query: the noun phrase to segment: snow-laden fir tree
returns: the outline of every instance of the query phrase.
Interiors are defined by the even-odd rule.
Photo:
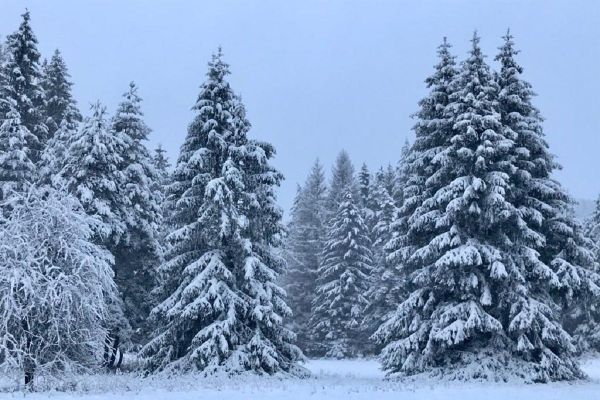
[[[155,149],[152,157],[154,165],[158,175],[159,181],[161,185],[167,185],[170,178],[169,170],[171,165],[166,154],[166,150],[165,150],[160,143]]]
[[[94,369],[98,364],[98,350],[102,349],[106,333],[104,322],[108,312],[107,304],[116,297],[111,267],[112,257],[109,252],[93,242],[93,232],[91,228],[97,221],[85,214],[78,200],[68,194],[51,189],[30,187],[10,199],[12,211],[8,218],[2,218],[0,236],[0,367],[5,377],[24,373],[26,385],[31,385],[36,375],[45,378]]]
[[[359,199],[360,195],[357,181],[355,175],[355,170],[349,155],[346,151],[342,150],[338,155],[332,170],[326,204],[326,208],[330,218],[336,213],[340,205],[344,199],[345,193],[348,187],[352,187],[352,193],[355,199]]]
[[[170,230],[169,226],[170,222],[170,213],[166,199],[168,186],[170,184],[171,174],[170,170],[171,165],[166,154],[166,151],[160,143],[155,149],[152,157],[154,166],[157,173],[157,179],[155,182],[155,192],[159,195],[158,199],[160,207],[161,217],[161,224],[159,227],[159,243],[161,246],[161,252],[163,255],[166,251],[168,244],[166,240],[166,236]]]
[[[431,112],[426,107],[433,103],[435,109],[442,108],[433,101],[423,101],[416,130],[415,154],[409,157],[410,182],[418,182],[416,190],[410,188],[406,202],[414,207],[408,216],[405,234],[394,240],[395,248],[410,283],[410,295],[375,335],[387,344],[383,352],[384,367],[390,372],[414,373],[433,368],[459,378],[492,378],[515,375],[527,380],[543,381],[575,378],[582,374],[572,356],[571,338],[561,325],[560,316],[551,297],[551,282],[530,278],[550,275],[553,269],[542,261],[534,245],[542,238],[529,226],[513,203],[512,179],[516,170],[514,154],[516,134],[502,126],[498,103],[499,87],[482,55],[478,37],[474,35],[472,48],[460,71],[450,84],[450,93],[442,117],[453,123],[452,129],[437,117],[430,125]],[[422,147],[423,138],[441,133],[433,127],[442,128],[448,136],[438,146]],[[448,64],[447,45],[443,45],[438,73]],[[431,99],[439,95],[440,79],[432,82]],[[423,155],[435,151],[429,168],[422,163]],[[409,196],[418,196],[424,196],[419,203]]]
[[[86,213],[90,216],[98,219],[98,223],[93,225],[93,239],[96,244],[103,245],[112,251],[127,238],[127,225],[125,220],[128,204],[121,190],[124,177],[120,167],[123,161],[122,157],[124,145],[123,140],[112,131],[104,106],[97,102],[91,106],[91,115],[85,118],[80,128],[76,131],[67,151],[64,164],[57,182],[80,201]],[[113,331],[119,329],[122,335],[126,340],[130,336],[131,328],[124,314],[121,300],[111,303],[111,312],[109,316],[109,328]]]
[[[396,216],[397,208],[391,189],[388,185],[388,175],[382,168],[376,174],[372,186],[370,198],[370,203],[374,205],[373,210],[375,224],[371,231],[372,242],[373,264],[370,274],[368,287],[365,296],[368,302],[364,313],[363,328],[369,336],[374,333],[396,307],[403,298],[405,285],[397,268],[387,260],[388,253],[386,246],[392,237],[393,232],[391,228]]]
[[[364,162],[357,176],[358,194],[358,205],[361,211],[370,238],[373,243],[374,239],[373,232],[374,227],[377,222],[377,205],[375,201],[375,193],[373,193],[375,183],[367,166]]]
[[[369,196],[372,184],[371,179],[371,174],[366,164],[363,163],[360,170],[358,174],[358,187],[360,198],[360,206],[365,209],[369,200]]]
[[[558,306],[564,308],[563,323],[568,332],[575,335],[579,350],[587,350],[591,345],[600,350],[599,317],[599,280],[591,243],[584,235],[582,226],[572,217],[572,201],[560,183],[552,178],[553,171],[560,167],[550,153],[544,137],[540,112],[532,105],[532,99],[535,95],[530,84],[522,79],[523,68],[518,64],[515,58],[518,53],[514,46],[513,36],[508,31],[497,57],[501,67],[497,77],[500,88],[499,103],[504,129],[516,137],[514,149],[514,164],[516,168],[513,178],[514,186],[511,191],[511,200],[528,226],[532,231],[528,245],[539,254],[541,261],[551,269],[533,269],[527,278],[533,281],[531,289],[543,288],[537,296],[543,297],[550,286]],[[540,286],[538,280],[545,283]]]
[[[119,168],[123,162],[122,155],[125,144],[120,136],[115,134],[107,120],[105,107],[97,101],[91,107],[91,115],[85,118],[80,129],[76,133],[67,151],[65,165],[60,174],[65,179],[68,190],[78,198],[89,215],[98,217],[102,223],[95,226],[95,238],[110,248],[124,240],[127,230],[124,219],[126,203],[119,184],[124,181],[123,173]]]
[[[37,48],[37,40],[30,26],[30,16],[28,10],[22,15],[23,20],[17,31],[7,37],[6,48],[6,60],[3,64],[0,73],[2,75],[0,91],[0,97],[7,102],[0,103],[0,110],[3,118],[11,111],[7,103],[13,103],[16,110],[20,117],[21,123],[30,133],[27,146],[30,150],[30,158],[34,163],[38,162],[45,142],[47,138],[47,128],[44,122],[43,110],[45,102],[43,89],[41,85],[40,54]]]
[[[67,151],[82,119],[75,100],[71,93],[72,85],[67,67],[60,52],[56,50],[49,63],[45,63],[43,67],[42,88],[43,86],[46,98],[44,110],[46,125],[48,129],[48,139],[42,152],[39,174],[40,181],[44,183],[50,183],[60,187],[60,173],[65,163]]]
[[[292,330],[298,335],[297,343],[306,355],[318,354],[319,349],[314,346],[313,334],[310,329],[309,321],[311,314],[311,308],[316,292],[316,278],[325,239],[326,224],[325,219],[326,181],[321,163],[317,160],[313,166],[309,175],[303,186],[299,187],[291,213],[291,220],[288,227],[288,235],[286,247],[287,271],[284,280],[289,304],[293,312],[293,316],[291,324]]]
[[[64,119],[67,124],[75,124],[82,121],[82,117],[77,107],[77,104],[71,93],[73,84],[70,80],[70,74],[59,50],[56,49],[49,62],[44,63],[42,69],[41,85],[44,91],[45,97],[45,104],[44,109],[45,123],[48,129],[47,136],[49,141],[60,127]]]
[[[394,171],[392,184],[386,186],[392,195],[392,197],[397,207],[401,207],[404,201],[404,189],[407,184],[408,175],[406,169],[407,159],[410,153],[410,144],[407,138],[402,148],[399,160]]]
[[[284,319],[291,314],[284,300],[285,294],[276,282],[285,265],[277,250],[281,247],[282,237],[281,211],[275,204],[274,188],[279,185],[283,176],[268,164],[274,153],[272,146],[246,138],[249,124],[245,117],[244,108],[226,80],[229,70],[220,50],[209,64],[209,69],[194,108],[197,114],[190,126],[178,160],[169,191],[169,202],[174,202],[172,221],[175,227],[168,237],[172,246],[160,270],[165,278],[161,290],[165,299],[151,312],[158,326],[154,337],[142,351],[148,369],[223,371],[234,373],[250,370],[263,374],[294,370],[300,351],[292,342],[296,336],[284,326]]]
[[[169,212],[168,212],[166,199],[168,186],[170,183],[171,175],[170,171],[171,165],[166,154],[166,150],[159,144],[155,149],[152,158],[153,164],[157,174],[157,178],[155,181],[155,191],[159,196],[159,205],[160,203],[162,225],[159,229],[164,232],[169,219]],[[164,237],[163,233],[160,237]]]
[[[32,182],[35,178],[36,169],[31,157],[31,151],[28,145],[36,142],[36,137],[30,133],[26,126],[23,125],[19,113],[16,108],[16,103],[11,99],[5,99],[3,104],[9,110],[6,114],[0,126],[0,199],[6,199],[16,192],[22,192],[27,184]]]
[[[372,264],[371,244],[368,232],[351,186],[347,187],[337,211],[332,218],[327,233],[327,239],[323,252],[321,263],[317,272],[317,293],[313,302],[312,313],[310,322],[316,341],[320,347],[320,355],[337,358],[356,357],[368,351],[368,335],[363,329],[363,312],[368,302],[364,295],[367,290]]]
[[[150,292],[154,286],[154,270],[160,260],[160,250],[158,241],[161,222],[160,193],[157,187],[159,177],[146,144],[150,130],[144,121],[141,109],[141,102],[136,85],[131,82],[112,120],[111,134],[115,136],[120,145],[114,147],[120,152],[118,168],[121,173],[118,180],[120,201],[124,203],[122,209],[124,213],[122,217],[126,232],[122,240],[110,248],[115,258],[115,279],[125,306],[126,316],[137,334],[133,341],[139,341],[141,332],[151,308]]]

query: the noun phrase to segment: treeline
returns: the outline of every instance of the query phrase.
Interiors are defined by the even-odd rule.
[[[41,60],[27,11],[18,30],[7,37],[1,53],[0,85],[0,366],[6,374],[18,373],[30,385],[37,378],[115,367],[117,343],[136,356],[136,367],[145,373],[198,371],[211,372],[304,373],[298,363],[304,356],[351,357],[378,353],[387,372],[406,374],[433,372],[458,378],[492,378],[517,376],[534,382],[581,378],[577,353],[598,347],[598,264],[592,222],[586,231],[572,216],[570,198],[551,173],[558,167],[543,138],[540,112],[532,105],[533,90],[522,78],[511,35],[507,35],[498,55],[499,69],[495,73],[486,63],[476,35],[469,56],[458,66],[446,40],[439,49],[439,62],[426,82],[431,92],[419,102],[414,142],[399,152],[400,164],[371,173],[364,166],[357,174],[347,153],[341,153],[328,183],[318,162],[298,191],[289,228],[284,227],[275,192],[284,177],[270,163],[276,152],[272,145],[248,137],[251,126],[240,97],[228,84],[229,69],[220,50],[213,55],[193,108],[195,113],[173,171],[161,147],[151,154],[146,145],[150,130],[144,121],[141,98],[132,82],[111,117],[98,101],[83,118],[72,95],[68,70],[58,50],[47,63]]]
[[[534,90],[523,78],[512,36],[507,33],[495,59],[499,69],[493,70],[485,60],[475,34],[467,58],[458,65],[446,39],[438,49],[439,60],[432,75],[425,80],[430,93],[420,101],[414,124],[415,141],[400,152],[398,165],[370,173],[364,165],[357,174],[346,152],[339,154],[328,183],[320,164],[316,162],[305,183],[298,188],[287,238],[288,273],[285,284],[294,316],[291,326],[298,334],[300,348],[309,356],[348,357],[377,354],[389,374],[411,374],[426,372],[459,379],[508,379],[516,377],[530,381],[571,380],[582,376],[576,358],[582,352],[600,349],[600,332],[598,324],[600,209],[585,227],[573,217],[571,198],[552,174],[559,167],[544,138],[541,113],[533,105]]]

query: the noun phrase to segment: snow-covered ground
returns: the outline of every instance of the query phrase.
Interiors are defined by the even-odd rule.
[[[200,399],[221,400],[298,400],[303,399],[352,400],[357,399],[380,400],[450,400],[454,399],[469,400],[509,399],[514,400],[600,400],[600,358],[584,362],[584,368],[590,377],[589,381],[572,383],[535,384],[529,385],[479,383],[441,382],[421,383],[391,382],[384,380],[377,362],[368,360],[312,360],[305,365],[312,371],[312,377],[304,379],[246,377],[233,379],[203,378],[188,376],[170,380],[133,378],[127,375],[82,378],[79,389],[71,392],[30,393],[24,396],[29,399],[73,400],[77,399],[94,400],[196,400]],[[23,398],[23,393],[0,393],[0,400]]]

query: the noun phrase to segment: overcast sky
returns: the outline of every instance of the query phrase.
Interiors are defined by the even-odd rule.
[[[416,110],[418,100],[425,94],[424,80],[432,71],[436,48],[447,35],[457,56],[463,59],[475,28],[482,37],[482,45],[491,63],[506,29],[510,27],[522,52],[519,59],[525,70],[525,75],[539,95],[536,102],[546,119],[545,128],[552,151],[565,168],[557,175],[576,198],[595,198],[600,191],[600,1],[474,1],[458,0],[436,1],[183,1],[120,0],[48,1],[2,0],[0,17],[0,33],[4,36],[16,29],[26,6],[31,12],[32,24],[45,57],[58,47],[62,52],[75,82],[74,93],[85,115],[91,102],[100,99],[112,112],[131,79],[139,85],[147,122],[152,127],[151,146],[162,142],[174,162],[193,115],[191,109],[206,71],[206,64],[214,50],[221,44],[232,71],[230,80],[234,89],[242,94],[253,126],[251,136],[274,143],[278,152],[275,162],[287,178],[280,192],[280,202],[286,209],[291,205],[296,184],[303,181],[316,156],[329,168],[339,149],[346,148],[357,165],[365,161],[372,169],[397,160],[404,139],[412,139],[410,115]]]

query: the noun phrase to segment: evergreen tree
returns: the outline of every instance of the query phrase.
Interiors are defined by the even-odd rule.
[[[159,177],[145,143],[147,141],[150,130],[143,120],[143,114],[141,110],[141,99],[138,95],[136,85],[132,82],[118,107],[112,122],[112,131],[121,145],[114,147],[121,152],[119,169],[122,173],[119,182],[121,201],[124,202],[122,216],[126,231],[124,238],[111,249],[115,258],[115,280],[119,288],[125,307],[125,313],[133,328],[140,334],[151,307],[150,293],[154,285],[154,269],[157,265],[160,257],[160,251],[158,243],[158,232],[161,222],[160,193],[156,190]],[[139,341],[139,336],[133,339]]]
[[[74,121],[69,122],[67,119],[63,119],[58,129],[54,134],[47,142],[41,156],[40,167],[38,171],[38,178],[41,183],[50,184],[58,188],[64,186],[64,177],[61,172],[65,165],[70,145],[77,134],[79,127],[78,123]]]
[[[127,226],[125,220],[127,203],[121,191],[121,183],[125,180],[120,169],[124,145],[122,139],[113,132],[107,119],[105,108],[97,102],[91,106],[92,115],[85,118],[80,129],[76,131],[70,142],[60,174],[54,181],[78,199],[88,215],[96,219],[92,227],[94,243],[105,246],[112,253],[127,237]],[[126,344],[131,336],[131,327],[124,313],[124,305],[119,297],[109,304],[110,311],[108,326],[111,332],[119,331]]]
[[[41,85],[44,91],[46,100],[44,109],[45,119],[45,123],[47,127],[47,136],[48,140],[52,139],[64,120],[67,124],[76,125],[83,119],[77,107],[76,102],[71,93],[73,84],[70,81],[70,74],[59,50],[55,50],[50,62],[44,62],[42,70],[42,74]]]
[[[158,199],[161,213],[161,220],[162,222],[159,228],[159,233],[161,249],[161,253],[164,254],[167,250],[168,244],[165,239],[171,227],[170,222],[172,212],[169,210],[167,201],[166,201],[168,185],[170,184],[171,174],[169,170],[171,165],[166,155],[166,151],[160,144],[154,149],[153,161],[158,177],[155,183],[155,191],[158,195]]]
[[[597,333],[599,317],[598,286],[600,282],[592,250],[593,246],[585,236],[582,228],[572,215],[572,201],[560,184],[552,178],[552,174],[559,166],[550,153],[544,138],[540,113],[532,104],[532,99],[535,95],[530,84],[521,78],[523,70],[514,57],[519,53],[514,46],[513,36],[507,32],[497,58],[501,65],[497,80],[500,87],[499,102],[504,129],[516,138],[513,154],[516,170],[513,177],[512,202],[519,211],[531,231],[529,245],[532,249],[540,254],[540,259],[550,270],[535,270],[528,278],[535,282],[541,279],[546,285],[534,284],[531,291],[536,292],[536,288],[545,288],[536,296],[543,297],[548,284],[553,290],[554,301],[564,309],[563,324],[569,333],[575,335],[579,348],[584,350],[592,346],[600,350],[600,337]]]
[[[386,172],[382,169],[376,174],[371,193],[371,202],[374,206],[374,220],[376,221],[371,233],[373,254],[373,267],[370,275],[369,286],[365,294],[368,304],[364,313],[363,329],[370,337],[396,307],[403,298],[405,285],[395,265],[388,263],[386,245],[391,239],[393,234],[392,225],[395,219],[397,208],[393,195],[389,186]]]
[[[159,181],[162,187],[163,186],[167,185],[169,180],[169,170],[171,165],[166,154],[166,150],[165,150],[160,143],[154,150],[153,160],[154,166],[157,172]]]
[[[48,132],[48,139],[42,153],[39,175],[40,182],[51,183],[58,187],[62,185],[60,175],[61,171],[64,166],[68,149],[82,119],[81,115],[77,107],[76,102],[71,94],[72,84],[69,80],[70,76],[60,52],[56,50],[49,64],[44,62],[42,84],[46,97],[46,102],[44,110]]]
[[[339,206],[344,200],[344,195],[348,187],[352,188],[352,193],[355,199],[359,199],[360,197],[358,186],[354,173],[354,167],[347,152],[342,149],[337,158],[334,166],[332,169],[332,174],[326,206],[327,211],[330,218],[338,211]]]
[[[358,195],[359,193],[358,203],[370,238],[372,242],[375,240],[373,230],[378,221],[377,218],[378,208],[379,204],[377,202],[376,195],[374,192],[376,185],[367,166],[363,163],[358,175]]]
[[[169,201],[174,203],[172,220],[175,226],[168,238],[172,245],[161,271],[165,278],[161,290],[165,300],[152,311],[158,326],[154,338],[142,351],[149,369],[174,369],[225,370],[233,373],[248,370],[264,373],[295,370],[295,362],[302,354],[291,342],[295,335],[283,326],[283,318],[289,316],[290,311],[284,300],[285,293],[276,283],[277,276],[284,270],[285,262],[276,254],[282,239],[281,211],[275,204],[274,190],[283,177],[268,164],[275,152],[270,145],[247,139],[249,124],[239,97],[235,95],[226,79],[229,70],[219,51],[209,64],[209,70],[194,109],[197,113],[182,147],[169,192]]]
[[[363,163],[359,172],[358,177],[358,185],[360,197],[360,207],[367,208],[372,181],[371,183],[371,175],[367,165]]]
[[[0,110],[5,119],[13,106],[20,117],[21,124],[32,134],[28,136],[27,146],[30,152],[29,157],[34,163],[38,162],[48,134],[47,128],[43,121],[44,91],[40,84],[41,75],[39,62],[40,54],[37,48],[37,40],[30,26],[30,16],[27,10],[23,15],[23,20],[16,32],[8,36],[6,46],[6,60],[3,64],[2,71],[2,87],[0,87],[0,97],[5,100]],[[12,103],[11,107],[7,103]]]
[[[334,215],[327,233],[327,240],[323,252],[322,261],[317,272],[317,295],[313,302],[313,309],[310,322],[317,342],[321,347],[321,353],[328,357],[342,358],[359,356],[366,351],[366,335],[362,328],[363,312],[368,300],[364,297],[369,281],[369,276],[372,265],[371,245],[366,225],[365,225],[351,188],[347,188],[342,202]]]
[[[484,60],[475,35],[469,57],[463,62],[459,73],[450,85],[449,102],[444,108],[444,120],[429,125],[430,112],[424,107],[429,101],[422,102],[416,132],[415,154],[409,161],[413,181],[422,183],[415,192],[430,195],[409,214],[406,233],[395,243],[403,261],[402,268],[411,282],[411,293],[394,314],[375,334],[387,343],[383,353],[384,366],[391,372],[415,373],[431,367],[460,378],[518,375],[527,380],[542,381],[576,378],[582,374],[572,356],[570,335],[563,329],[550,297],[553,288],[549,282],[531,277],[548,277],[553,271],[540,257],[534,248],[540,237],[528,226],[521,213],[511,201],[514,195],[511,180],[516,169],[514,154],[516,134],[502,126],[498,103],[499,87]],[[421,158],[432,148],[420,148],[422,136],[432,136],[431,127],[445,127],[444,132],[448,133],[446,121],[453,123],[451,131],[432,160],[433,174],[427,174]],[[445,43],[441,50],[442,62],[438,67],[438,73],[447,65],[447,47]],[[439,80],[434,80],[431,99],[438,96]],[[471,365],[471,369],[455,370],[460,365]]]
[[[393,185],[390,190],[395,203],[397,207],[401,207],[404,201],[404,188],[406,187],[408,178],[408,174],[406,170],[407,160],[409,156],[411,147],[409,142],[410,141],[406,140],[401,150],[401,155],[394,172],[394,181]]]
[[[325,238],[325,214],[326,184],[322,165],[317,159],[304,185],[299,188],[293,205],[286,250],[286,255],[288,267],[285,279],[285,287],[293,313],[292,330],[297,333],[298,337],[297,343],[306,355],[316,354],[319,350],[314,345],[313,334],[310,330],[309,321],[311,313],[311,306],[315,296],[316,290],[315,286],[319,264]]]
[[[35,175],[35,166],[30,158],[31,152],[28,143],[35,143],[36,138],[27,129],[22,123],[20,116],[16,108],[16,103],[10,99],[5,101],[5,106],[9,106],[9,110],[0,126],[0,199],[5,199],[11,196],[15,192],[19,192],[23,191],[27,183],[31,183]]]
[[[66,156],[65,165],[61,172],[62,177],[68,190],[79,199],[88,215],[97,217],[101,222],[96,225],[94,231],[96,241],[107,246],[110,250],[126,238],[127,228],[125,224],[125,209],[127,204],[120,190],[120,183],[124,181],[123,173],[119,169],[123,162],[122,155],[125,144],[120,136],[115,135],[106,118],[106,112],[104,107],[98,102],[91,106],[92,115],[87,117],[71,142]]]

